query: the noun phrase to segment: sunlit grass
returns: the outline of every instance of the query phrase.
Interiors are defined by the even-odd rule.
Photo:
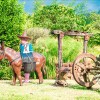
[[[89,47],[89,52],[94,55],[97,56],[99,56],[100,54],[100,45],[98,46]]]
[[[90,96],[92,95],[88,96],[80,96],[75,99],[76,100],[100,100],[100,97],[94,96]]]
[[[18,80],[16,86],[14,86],[10,85],[10,79],[9,81],[7,80],[1,80],[0,83],[0,100],[99,100],[100,96],[99,94],[100,92],[100,85],[95,87],[98,87],[99,91],[93,90],[94,89],[89,90],[79,85],[73,80],[67,80],[68,84],[69,84],[68,87],[57,86],[53,85],[55,81],[56,80],[44,80],[44,83],[42,84],[38,84],[38,80],[29,80],[32,82],[25,84],[22,85],[24,86],[19,86],[19,84]]]

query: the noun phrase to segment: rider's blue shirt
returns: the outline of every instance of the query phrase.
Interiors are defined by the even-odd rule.
[[[33,47],[31,43],[26,43],[28,44],[20,44],[20,54],[22,58],[29,57],[33,57]]]

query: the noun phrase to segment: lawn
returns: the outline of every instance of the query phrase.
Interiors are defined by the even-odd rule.
[[[10,85],[11,81],[9,80],[0,80],[0,100],[100,100],[100,86],[97,82],[97,84],[93,86],[93,89],[89,90],[84,87],[80,86],[73,80],[68,80],[68,82],[69,86],[67,87],[55,86],[53,85],[55,81],[56,80],[44,80],[44,83],[42,84],[38,84],[38,80],[31,80],[30,83],[24,84],[22,85],[24,86],[19,86],[18,80],[16,86],[14,86]]]

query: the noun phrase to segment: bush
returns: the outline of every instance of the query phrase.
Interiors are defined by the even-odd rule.
[[[12,78],[12,70],[7,61],[6,60],[2,60],[1,62],[0,60],[0,79],[7,80]]]
[[[29,37],[30,36],[32,39],[32,43],[35,43],[37,39],[41,37],[45,37],[49,36],[50,30],[45,28],[41,28],[35,27],[33,28],[27,29],[27,33]]]
[[[95,34],[90,38],[89,43],[90,46],[99,45],[100,45],[100,33],[96,33],[98,34]]]
[[[20,32],[22,32],[24,22],[23,9],[22,5],[18,4],[18,1],[16,0],[1,0],[0,3],[0,15],[1,13],[0,20],[0,40],[6,41],[5,42],[6,46],[8,46],[17,50],[18,50],[19,41],[18,37],[17,37]]]
[[[3,40],[1,41],[5,41],[5,45],[12,48],[16,50],[18,50],[19,44],[18,34],[22,33],[24,22],[25,19],[24,18],[23,14],[24,14],[23,10],[23,6],[17,2],[19,1],[17,0],[0,0],[0,15],[1,13],[0,20],[0,41]],[[0,79],[11,79],[12,75],[11,69],[8,67],[6,66],[9,66],[7,62],[8,61],[3,61],[5,60],[1,61],[0,62]]]

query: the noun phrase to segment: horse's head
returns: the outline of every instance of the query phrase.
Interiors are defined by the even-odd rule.
[[[0,59],[1,61],[4,57],[4,42],[1,42],[0,47]]]

